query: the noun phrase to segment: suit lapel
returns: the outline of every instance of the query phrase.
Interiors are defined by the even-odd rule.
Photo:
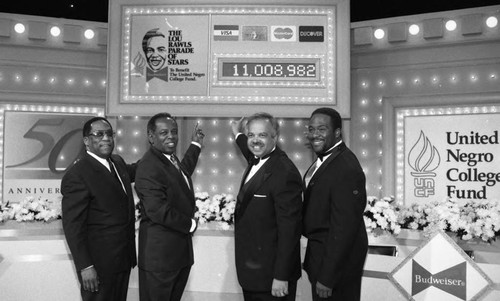
[[[181,163],[179,166],[186,176],[189,182],[189,187],[185,180],[183,176],[177,169],[169,159],[162,153],[152,147],[151,146],[151,150],[154,155],[163,163],[168,170],[170,175],[178,180],[181,184],[180,184],[183,190],[185,190],[186,194],[194,194],[192,187],[193,187],[191,179],[189,175],[185,170]]]
[[[337,156],[344,151],[346,147],[344,143],[342,143],[334,149],[331,155],[327,158],[325,162],[321,164],[321,166],[316,171],[310,181],[308,186],[306,188],[306,192],[309,191],[309,188],[314,186],[316,181],[326,169],[329,164],[333,161],[334,161]],[[304,178],[305,180],[305,175]],[[304,184],[305,186],[305,181]]]
[[[132,195],[132,191],[128,188],[130,188],[130,181],[127,169],[123,164],[112,155],[110,159],[113,163],[120,178],[120,179],[123,183],[123,188],[124,188],[127,195]]]
[[[270,177],[272,173],[273,167],[275,163],[278,159],[282,152],[277,146],[276,148],[269,158],[253,177],[246,183],[244,183],[245,179],[249,172],[252,166],[250,164],[246,169],[242,180],[242,184],[237,199],[237,216],[241,217],[251,201],[255,193],[266,181]]]
[[[112,154],[111,159],[114,164],[118,174],[122,182],[123,182],[123,186],[121,190],[125,189],[125,193],[128,199],[129,203],[129,217],[136,219],[135,218],[135,205],[133,197],[133,193],[131,189],[131,185],[129,175],[127,169],[127,167],[123,164],[121,163],[124,162],[117,159],[116,159]],[[121,188],[121,183],[120,186]]]
[[[106,186],[114,189],[118,191],[118,190],[124,193],[123,189],[120,182],[116,180],[109,170],[102,164],[90,155],[86,153],[84,158],[94,170],[95,172],[99,174],[99,177],[104,179],[106,182]]]

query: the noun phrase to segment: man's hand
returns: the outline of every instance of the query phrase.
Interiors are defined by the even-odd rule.
[[[271,292],[274,297],[283,297],[287,295],[288,295],[288,281],[282,281],[277,279],[273,279],[272,286],[272,292]]]
[[[244,117],[242,117],[238,120],[235,120],[231,121],[231,127],[233,135],[235,136],[239,133],[243,133],[244,119]]]
[[[82,282],[84,290],[86,290],[92,292],[96,292],[98,291],[99,281],[97,273],[94,267],[90,267],[81,271]]]
[[[201,145],[203,145],[203,139],[205,135],[204,134],[201,128],[197,127],[200,125],[197,123],[194,128],[192,136],[192,141],[193,141],[200,144]]]
[[[332,289],[322,284],[318,281],[316,284],[316,292],[320,298],[327,298],[332,296]]]

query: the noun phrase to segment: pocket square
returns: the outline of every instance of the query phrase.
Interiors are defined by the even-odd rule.
[[[254,194],[254,197],[259,197],[257,198],[261,197],[260,198],[266,197],[266,195],[264,195]]]

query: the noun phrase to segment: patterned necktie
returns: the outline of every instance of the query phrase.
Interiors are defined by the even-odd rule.
[[[173,154],[170,156],[170,160],[172,163],[176,168],[182,176],[183,177],[185,181],[189,188],[190,186],[189,181],[187,176],[182,171],[179,164],[178,158]]]
[[[179,165],[177,157],[173,154],[170,157],[170,159],[172,163],[176,168],[178,171],[182,173],[182,172]]]

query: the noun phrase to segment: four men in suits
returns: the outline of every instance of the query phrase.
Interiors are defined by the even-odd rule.
[[[290,300],[295,300],[297,281],[301,275],[300,248],[302,197],[302,184],[300,174],[296,167],[283,151],[276,145],[279,133],[279,125],[275,118],[265,113],[259,113],[248,117],[246,127],[246,135],[240,132],[242,120],[232,123],[232,128],[238,146],[249,163],[244,173],[237,199],[235,211],[235,250],[236,268],[239,282],[243,289],[245,301]]]
[[[313,300],[359,300],[363,267],[367,252],[367,238],[363,217],[366,201],[365,176],[355,155],[346,146],[341,137],[342,121],[338,112],[330,108],[319,108],[312,113],[306,134],[312,148],[318,157],[304,175],[303,182],[295,165],[277,145],[279,125],[274,117],[266,113],[258,113],[247,118],[246,134],[242,133],[243,119],[231,123],[232,130],[239,148],[249,164],[244,173],[235,209],[235,251],[238,280],[243,289],[245,301],[260,300],[295,300],[297,281],[301,276],[300,247],[301,232],[308,240],[304,266],[311,282]],[[134,165],[128,166],[118,155],[111,155],[114,145],[112,127],[104,117],[91,118],[83,128],[83,140],[88,153],[66,173],[61,183],[64,232],[71,251],[82,287],[81,292],[84,300],[126,300],[130,270],[136,264],[134,232],[134,205],[130,182],[136,180],[136,190],[141,201],[142,217],[139,235],[139,280],[141,301],[157,300],[180,301],[193,263],[192,233],[196,230],[194,190],[191,178],[199,157],[204,135],[196,125],[191,143],[181,163],[175,155],[178,139],[178,125],[169,113],[160,113],[150,119],[147,126],[148,139],[151,147],[139,162],[136,174]],[[301,197],[304,188],[304,205]]]
[[[130,271],[136,264],[135,231],[135,211],[131,183],[134,179],[135,173],[135,165],[127,165],[120,156],[111,154],[114,148],[114,133],[111,125],[105,118],[96,117],[87,121],[83,128],[83,139],[86,149],[85,155],[69,169],[64,176],[61,183],[62,201],[62,218],[64,233],[73,258],[79,280],[81,284],[81,292],[83,300],[120,301],[125,301],[127,295]]]
[[[135,187],[140,200],[142,216],[139,232],[139,252],[138,256],[140,301],[179,301],[187,282],[191,267],[194,262],[193,255],[192,236],[198,223],[194,219],[195,207],[195,199],[191,176],[196,166],[203,140],[204,134],[196,125],[192,137],[192,142],[180,163],[175,154],[178,141],[178,127],[176,121],[167,113],[159,113],[152,117],[147,124],[147,133],[150,147],[138,164],[135,182]]]
[[[366,201],[365,175],[356,157],[344,143],[341,135],[342,121],[338,112],[330,108],[319,108],[312,113],[306,133],[311,146],[318,158],[307,171],[304,177],[306,189],[304,195],[303,228],[303,234],[308,240],[304,264],[304,269],[308,274],[312,289],[313,300],[347,300],[352,301],[360,299],[361,280],[367,251],[368,240],[363,217]]]

